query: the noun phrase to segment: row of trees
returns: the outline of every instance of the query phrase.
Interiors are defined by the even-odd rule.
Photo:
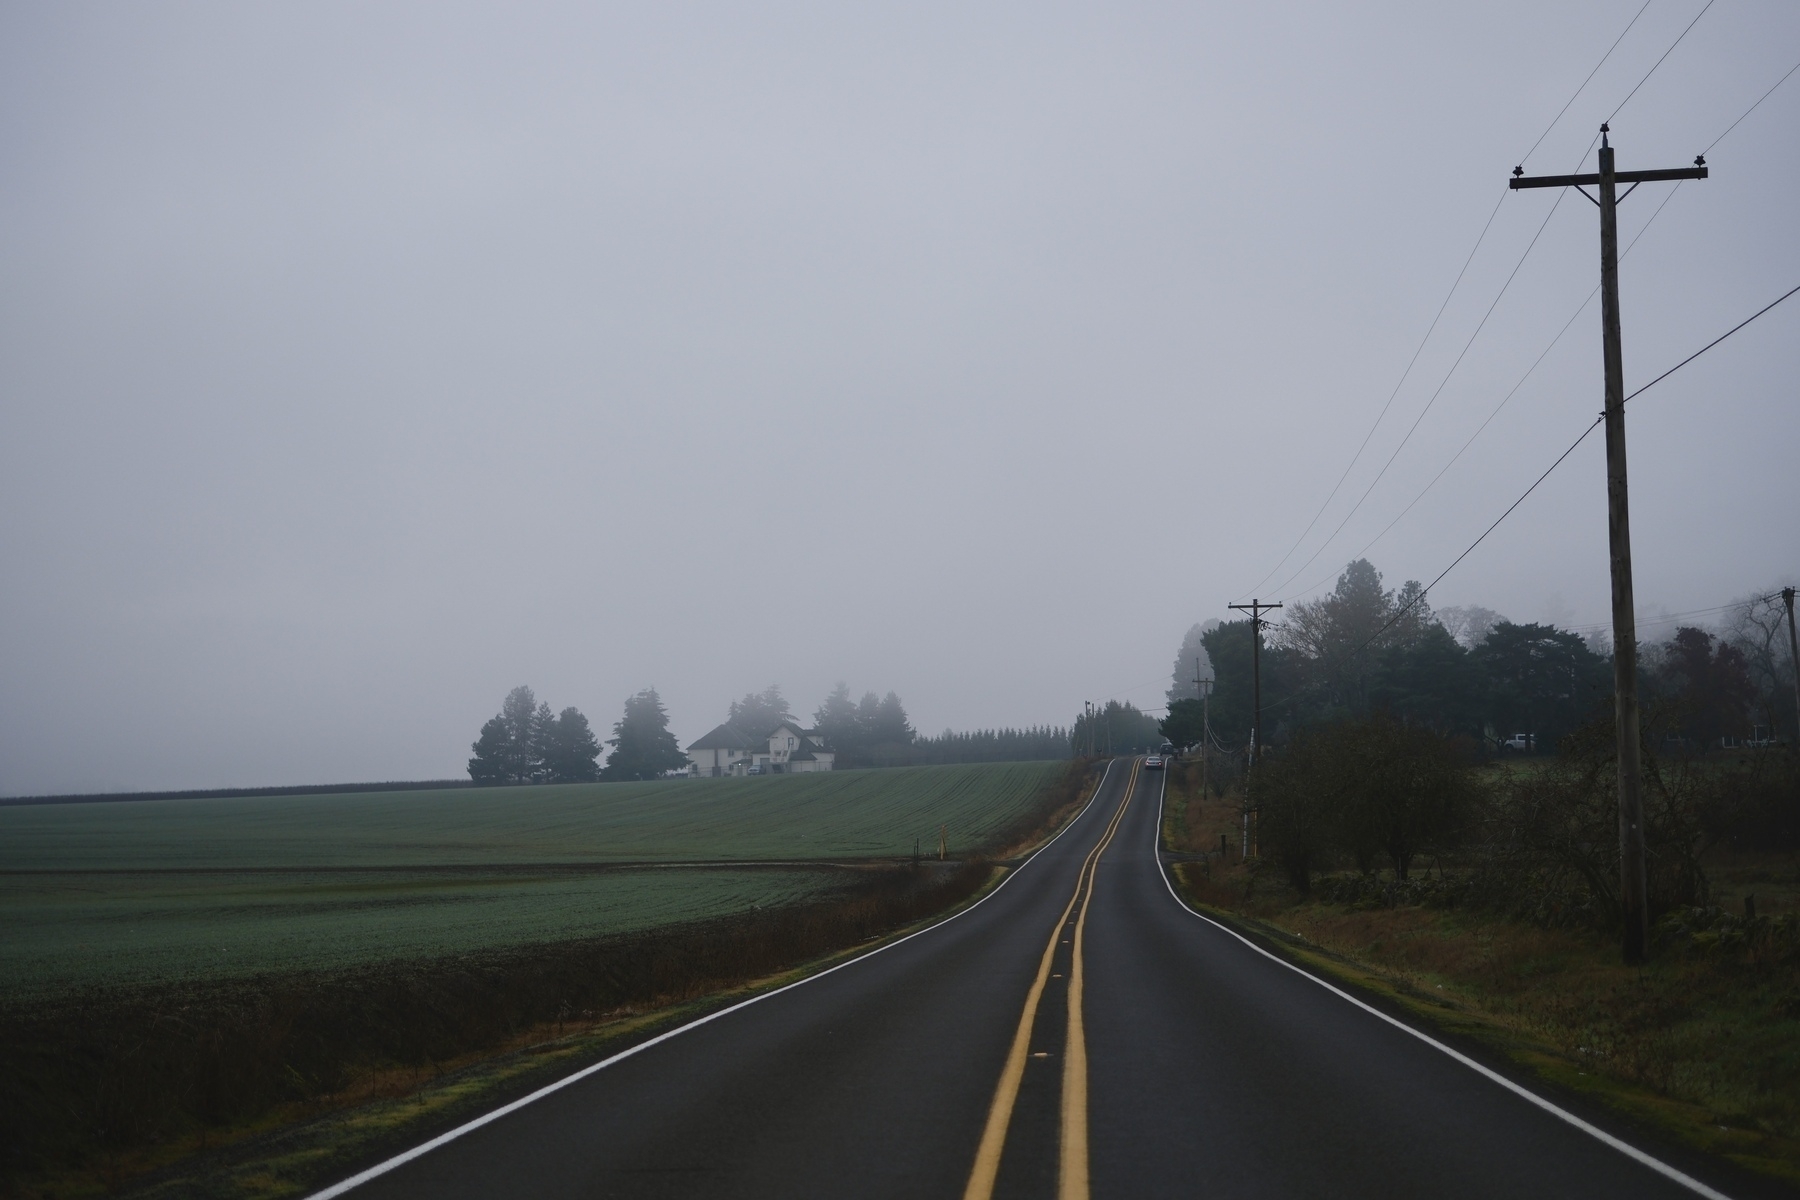
[[[1601,638],[1549,625],[1516,623],[1479,606],[1433,613],[1416,582],[1389,591],[1372,565],[1360,560],[1344,571],[1331,595],[1287,608],[1285,619],[1266,628],[1261,663],[1265,754],[1247,776],[1240,756],[1215,759],[1208,779],[1214,791],[1237,787],[1254,824],[1256,851],[1304,893],[1317,889],[1338,901],[1482,906],[1545,924],[1616,928],[1621,919],[1618,789],[1613,731],[1611,647]],[[1770,848],[1800,844],[1800,754],[1774,753],[1708,758],[1694,754],[1762,729],[1792,733],[1794,676],[1779,605],[1768,595],[1733,605],[1720,632],[1681,626],[1668,640],[1640,646],[1640,690],[1644,711],[1643,812],[1651,916],[1689,912],[1713,899],[1703,862],[1719,843]],[[1202,739],[1202,703],[1176,689],[1193,675],[1194,640],[1217,682],[1211,700],[1212,730],[1223,750],[1246,745],[1252,716],[1252,627],[1244,621],[1196,627],[1178,658],[1164,732],[1185,745]],[[1469,770],[1483,749],[1514,732],[1534,734],[1537,750],[1556,756],[1527,770]]]
[[[982,762],[1005,762],[1065,759],[1071,756],[1072,731],[1067,727],[1043,725],[1023,728],[1003,728],[958,732],[947,729],[937,736],[919,736],[911,746],[912,762],[922,764]]]
[[[899,696],[890,690],[883,698],[870,691],[858,701],[852,700],[847,683],[839,682],[820,705],[811,718],[814,731],[835,754],[837,767],[877,765],[876,759],[896,757],[912,746],[917,736]],[[727,722],[754,736],[772,729],[784,720],[797,720],[779,686],[772,684],[759,693],[749,693],[729,705]]]
[[[1470,741],[1379,715],[1308,727],[1258,765],[1250,782],[1259,854],[1279,868],[1302,895],[1324,885],[1335,900],[1483,906],[1543,924],[1615,928],[1620,920],[1617,780],[1611,721],[1603,718],[1584,725],[1562,743],[1555,758],[1528,771],[1470,772]],[[1652,748],[1645,758],[1643,803],[1651,916],[1713,900],[1704,862],[1715,845],[1789,849],[1800,841],[1800,757],[1790,753],[1761,754],[1723,761],[1660,755]],[[1337,874],[1318,886],[1319,874],[1354,867],[1355,875]],[[1417,877],[1421,859],[1434,869],[1430,877]]]
[[[555,715],[547,704],[538,701],[530,687],[520,685],[507,695],[498,714],[483,724],[467,768],[476,785],[530,784],[652,779],[685,766],[688,760],[668,726],[668,716],[655,689],[647,689],[626,700],[622,717],[615,723],[605,767],[598,765],[601,748],[586,717],[572,706]]]
[[[852,702],[847,684],[839,682],[814,713],[814,727],[838,756],[839,765],[874,765],[884,751],[889,758],[912,746],[917,736],[900,698],[892,690],[879,699],[873,691],[865,692],[860,701]]]
[[[606,745],[613,748],[600,765],[601,746],[584,715],[571,706],[556,714],[523,685],[510,691],[497,714],[483,725],[468,763],[469,776],[478,785],[557,783],[654,779],[685,768],[690,761],[669,727],[669,716],[655,689],[646,689],[628,699]],[[1070,731],[1062,728],[994,729],[920,737],[912,726],[900,698],[893,691],[880,698],[870,691],[854,702],[846,684],[838,684],[814,713],[814,729],[835,753],[838,768],[1066,758],[1070,752]],[[749,694],[727,706],[727,721],[755,737],[794,717],[777,684]],[[1150,720],[1132,709],[1138,721]]]
[[[918,735],[905,744],[888,743],[865,746],[854,755],[848,765],[863,767],[913,766],[983,762],[1008,762],[1070,758],[1070,732],[1065,727],[1033,726],[1025,728],[1003,728],[958,732],[947,729],[936,736]]]
[[[560,715],[554,714],[547,703],[540,703],[527,685],[514,688],[503,701],[500,712],[483,724],[467,767],[472,781],[478,785],[582,782],[598,779],[600,747],[585,716],[572,706],[564,709]]]
[[[1164,737],[1156,719],[1144,713],[1131,703],[1109,700],[1102,706],[1082,712],[1067,735],[1074,754],[1084,756],[1091,754],[1105,755],[1155,747]]]
[[[1288,608],[1286,619],[1267,627],[1261,658],[1264,732],[1273,745],[1308,727],[1382,712],[1408,723],[1492,744],[1514,733],[1532,734],[1539,750],[1550,751],[1585,721],[1611,708],[1611,656],[1605,642],[1550,625],[1512,622],[1481,607],[1433,612],[1416,581],[1390,591],[1369,561],[1359,560],[1349,565],[1329,595]],[[1778,637],[1777,609],[1766,600],[1747,603],[1723,638],[1696,628],[1680,628],[1670,641],[1642,648],[1641,692],[1660,733],[1702,747],[1749,734],[1755,725],[1786,728],[1792,724],[1792,695]],[[1252,627],[1246,619],[1191,630],[1216,681],[1211,700],[1211,728],[1224,745],[1246,745],[1252,720]],[[1184,642],[1164,728],[1171,741],[1186,745],[1200,741],[1201,703],[1190,698],[1193,656]]]
[[[855,701],[847,684],[840,681],[812,714],[812,728],[835,754],[835,767],[846,768],[1068,758],[1070,731],[1059,727],[1002,728],[961,732],[947,730],[933,737],[916,732],[899,696],[891,690],[881,697],[871,690]],[[767,729],[792,716],[790,705],[775,684],[758,693],[749,694],[729,705],[728,721],[747,731]]]

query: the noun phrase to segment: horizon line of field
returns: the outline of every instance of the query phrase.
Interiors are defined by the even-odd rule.
[[[606,785],[632,787],[700,781],[741,781],[741,777],[696,775],[649,780],[594,780],[557,783],[480,785],[468,779],[370,781],[322,784],[264,785],[236,787],[0,795],[0,807],[26,807],[207,799],[265,799],[435,791],[549,789]],[[861,766],[836,769],[829,774],[971,766],[998,766],[1072,761],[1060,758],[1017,758],[944,763],[910,763],[893,766]]]
[[[174,876],[195,875],[400,873],[411,874],[533,874],[545,872],[580,874],[662,870],[755,870],[760,869],[861,871],[879,867],[914,864],[928,868],[960,866],[966,860],[960,855],[943,858],[886,854],[862,857],[840,856],[824,859],[734,859],[518,862],[418,864],[334,864],[257,866],[0,868],[0,877],[89,876]],[[1009,866],[1011,859],[995,859],[994,866]]]

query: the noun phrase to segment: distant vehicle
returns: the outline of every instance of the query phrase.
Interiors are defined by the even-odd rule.
[[[748,766],[745,770],[746,776],[758,776],[771,773],[768,766],[761,764],[755,764]]]
[[[1516,751],[1529,752],[1534,748],[1534,735],[1527,733],[1516,733],[1505,740],[1502,744],[1504,748]]]
[[[1162,756],[1158,754],[1151,754],[1146,757],[1143,765],[1145,770],[1160,770],[1164,768],[1164,760]]]

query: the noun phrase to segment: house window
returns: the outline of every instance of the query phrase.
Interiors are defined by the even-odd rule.
[[[795,747],[796,741],[792,736],[787,739],[787,746],[790,751]]]

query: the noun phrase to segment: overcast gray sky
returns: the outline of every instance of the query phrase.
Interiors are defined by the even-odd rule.
[[[1433,337],[1336,502],[1262,597],[1322,585],[1402,510],[1518,380],[1597,283],[1597,218],[1578,194],[1503,193],[1506,177],[1644,3],[752,4],[7,4],[0,24],[0,793],[458,776],[479,725],[518,682],[609,727],[627,694],[656,685],[684,742],[719,721],[729,698],[776,681],[808,713],[834,682],[901,694],[922,729],[1069,721],[1085,698],[1158,704],[1181,633],[1256,587],[1309,522],[1392,391],[1497,201],[1498,215]],[[1795,573],[1799,299],[1631,405],[1636,586],[1644,615],[1707,608]],[[1627,239],[1669,200],[1623,266],[1626,380],[1641,383],[1800,281],[1800,75],[1710,150],[1708,182],[1645,186],[1621,210]],[[1368,554],[1392,584],[1434,576],[1570,442],[1601,405],[1598,307],[1591,305],[1465,456]],[[1685,166],[1800,58],[1800,8],[1785,0],[1718,0],[1612,121],[1621,168]],[[1436,605],[1481,603],[1516,619],[1591,625],[1608,619],[1602,445],[1595,436],[1432,595]],[[1654,0],[1525,167],[1562,173],[1705,2]],[[1543,235],[1393,466],[1339,536],[1284,589],[1419,416],[1545,218]]]

